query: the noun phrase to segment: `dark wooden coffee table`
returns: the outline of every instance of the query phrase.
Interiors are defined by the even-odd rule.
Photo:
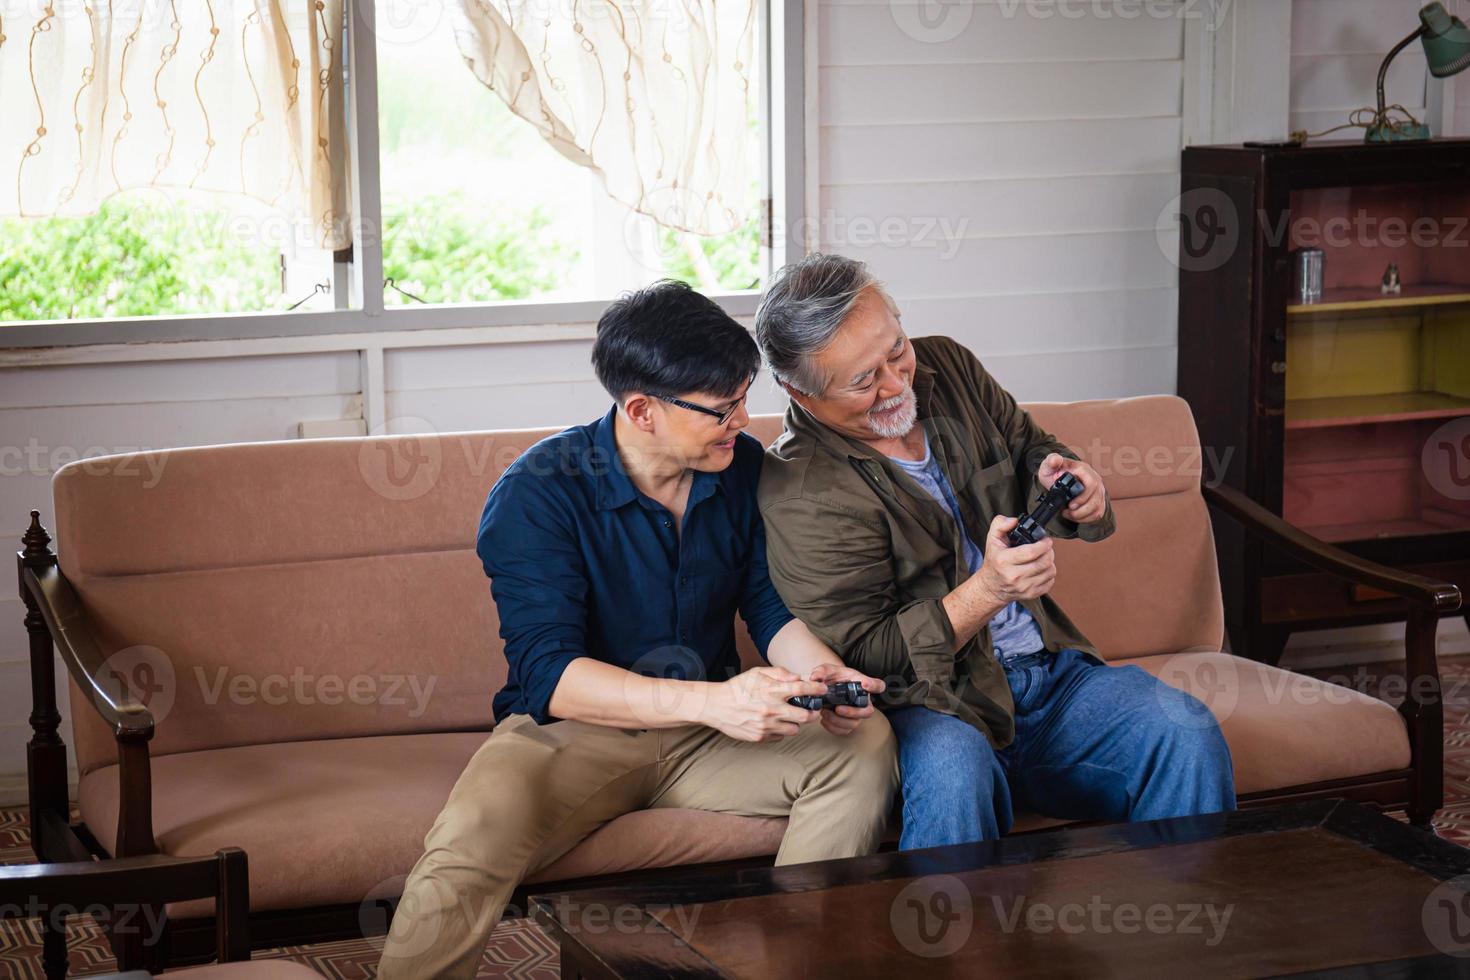
[[[982,843],[778,868],[677,872],[654,882],[533,896],[532,915],[560,942],[563,977],[622,978],[991,976],[995,977],[1124,976],[1250,977],[1279,975],[1433,977],[1470,975],[1470,876],[1470,852],[1351,802],[1321,800],[1246,811],[1149,822],[1066,828]]]

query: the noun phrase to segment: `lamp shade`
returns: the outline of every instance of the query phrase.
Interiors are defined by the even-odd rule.
[[[1450,76],[1470,67],[1470,29],[1458,18],[1451,16],[1440,2],[1433,2],[1421,9],[1420,15],[1424,30],[1421,37],[1431,75],[1441,78]]]

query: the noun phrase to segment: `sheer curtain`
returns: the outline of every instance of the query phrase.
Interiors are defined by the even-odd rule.
[[[113,193],[143,188],[240,194],[277,208],[307,225],[318,247],[338,249],[350,244],[340,40],[344,0],[0,0],[0,215],[47,216],[93,213]]]
[[[727,234],[750,217],[742,211],[749,179],[757,0],[451,0],[459,49],[475,76],[567,158],[598,173],[613,198],[669,227],[706,235]]]
[[[0,217],[92,214],[110,195],[143,187],[245,195],[306,221],[319,248],[343,248],[351,242],[341,39],[344,0],[0,0]],[[443,0],[455,17],[459,50],[478,79],[567,158],[598,173],[611,197],[669,227],[706,235],[724,234],[742,226],[749,179],[757,0]]]

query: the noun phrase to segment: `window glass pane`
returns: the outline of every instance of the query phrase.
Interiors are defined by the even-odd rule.
[[[131,191],[108,198],[96,214],[81,216],[0,219],[0,320],[45,320],[211,313],[244,313],[282,310],[305,298],[298,309],[331,309],[331,293],[315,290],[315,283],[331,284],[332,254],[312,247],[310,229],[294,227],[285,217],[247,199]]]
[[[378,6],[377,52],[384,275],[394,283],[384,291],[385,304],[460,303],[526,299],[547,301],[603,299],[666,276],[683,279],[704,290],[723,292],[760,288],[763,262],[759,239],[762,160],[761,119],[753,108],[764,104],[761,91],[752,91],[747,124],[751,178],[743,201],[732,202],[745,223],[733,233],[708,238],[671,230],[611,199],[596,172],[566,159],[477,78],[459,53],[452,18],[439,1],[403,0]],[[561,16],[572,5],[549,3],[550,16]],[[762,85],[762,71],[750,70],[751,87]]]

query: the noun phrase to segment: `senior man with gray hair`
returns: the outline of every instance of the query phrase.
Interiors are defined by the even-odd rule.
[[[1014,803],[1053,817],[1101,820],[1142,820],[1234,809],[1232,758],[1217,725],[1202,704],[1137,667],[1109,668],[1049,594],[1056,575],[1052,536],[1097,541],[1113,533],[1116,521],[1100,474],[1039,427],[966,348],[946,337],[908,338],[895,302],[862,262],[817,253],[784,268],[773,278],[756,319],[757,339],[774,375],[790,395],[785,434],[768,451],[759,490],[771,577],[790,610],[854,669],[888,680],[884,707],[898,739],[903,797],[902,850],[994,838],[1009,832]],[[1085,488],[1036,544],[1011,546],[1007,533],[1065,471]]]

